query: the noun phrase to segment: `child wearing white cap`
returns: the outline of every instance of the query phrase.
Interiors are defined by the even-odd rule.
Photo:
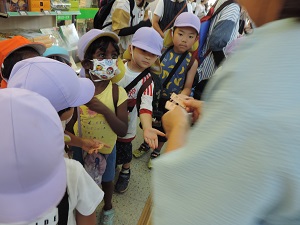
[[[161,58],[162,73],[158,74],[163,84],[162,95],[160,99],[159,106],[160,110],[165,113],[166,112],[165,105],[166,101],[169,100],[172,93],[188,96],[190,95],[192,86],[198,65],[198,62],[193,57],[190,51],[195,43],[197,42],[200,28],[200,19],[195,15],[188,12],[184,12],[179,15],[174,22],[174,26],[170,32],[172,32],[170,36],[172,40],[165,40],[165,44],[170,45],[163,54]],[[157,148],[152,152],[147,166],[152,169],[152,159],[157,158],[160,154],[161,149],[167,140],[165,137],[159,137],[159,143]],[[150,148],[145,141],[139,148],[133,151],[133,154],[137,159],[150,150]],[[158,130],[164,132],[162,125]]]
[[[47,98],[55,109],[62,120],[72,116],[73,111],[73,107],[86,103],[92,98],[95,87],[89,79],[83,78],[78,78],[71,67],[55,60],[42,57],[35,57],[18,62],[13,68],[8,84],[8,89],[15,88],[20,88],[33,91]],[[65,159],[67,165],[68,181],[67,196],[66,200],[68,205],[69,210],[65,213],[61,213],[59,209],[60,218],[66,218],[67,224],[70,225],[76,224],[76,219],[82,221],[96,221],[96,217],[95,210],[103,198],[103,192],[93,181],[78,162],[69,159]],[[87,146],[88,149],[93,146]],[[61,122],[59,127],[62,127]],[[31,104],[38,104],[34,102]],[[47,154],[48,158],[49,150]]]
[[[100,224],[104,224],[109,225],[113,224],[114,214],[114,210],[112,204],[112,197],[114,189],[114,184],[116,157],[116,145],[117,136],[123,136],[126,134],[128,125],[127,100],[127,95],[124,89],[115,84],[118,81],[124,76],[124,70],[122,73],[122,61],[118,58],[120,51],[118,46],[119,38],[114,32],[107,32],[97,29],[92,29],[81,37],[78,43],[78,56],[85,71],[85,75],[93,82],[96,88],[94,92],[94,96],[90,102],[84,106],[80,106],[80,120],[81,126],[76,123],[74,127],[75,134],[79,135],[79,127],[83,138],[95,138],[103,141],[109,145],[104,147],[92,155],[86,155],[84,161],[86,169],[98,185],[102,185],[102,188],[105,194],[104,199],[104,205],[100,217]],[[101,169],[103,161],[100,160],[104,157],[106,158],[106,167],[103,174]]]
[[[152,80],[145,90],[141,93],[139,109],[138,111],[136,103],[138,99],[139,93],[143,86],[152,76],[149,69],[157,62],[158,58],[161,54],[163,43],[163,41],[159,34],[153,28],[143,27],[138,30],[134,35],[131,44],[123,56],[129,60],[125,65],[126,71],[124,78],[117,83],[123,87],[128,88],[128,108],[132,110],[129,113],[129,124],[127,133],[125,137],[119,137],[117,143],[117,164],[122,166],[117,182],[115,186],[115,190],[120,193],[124,193],[128,188],[130,177],[130,163],[132,159],[132,140],[136,137],[137,121],[138,114],[143,128],[143,135],[145,140],[151,147],[156,148],[158,143],[157,135],[164,135],[163,133],[153,128],[152,127],[152,105],[154,84]],[[126,87],[131,83],[145,71],[145,75],[132,87],[130,88]]]

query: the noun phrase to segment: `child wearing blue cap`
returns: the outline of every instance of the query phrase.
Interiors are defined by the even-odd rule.
[[[156,148],[158,144],[158,135],[164,135],[163,133],[153,128],[152,127],[152,114],[153,110],[152,105],[154,84],[151,72],[159,68],[159,63],[158,56],[160,56],[163,44],[163,41],[159,34],[153,28],[143,27],[136,31],[133,37],[132,42],[123,56],[125,59],[129,60],[125,65],[126,70],[124,78],[117,83],[121,86],[124,87],[128,95],[128,101],[129,121],[127,133],[125,137],[119,137],[116,144],[117,148],[117,164],[122,166],[117,182],[114,190],[120,193],[124,193],[128,188],[131,173],[130,168],[130,163],[132,159],[132,140],[136,137],[137,121],[137,116],[139,116],[143,130],[143,135],[145,140],[151,147]],[[158,68],[154,65],[158,63]]]
[[[190,51],[197,42],[200,28],[200,19],[195,15],[188,12],[183,12],[176,19],[170,34],[165,36],[164,44],[168,46],[160,59],[161,61],[162,72],[159,76],[161,79],[163,85],[162,96],[159,103],[159,108],[162,112],[166,112],[165,105],[166,101],[169,100],[172,93],[178,94],[180,93],[186,96],[190,96],[192,86],[198,65],[198,62],[193,57]],[[163,146],[167,139],[160,136],[158,145],[151,154],[148,166],[151,170],[152,166],[151,160],[158,157]],[[142,156],[151,149],[150,147],[145,141],[139,148],[133,151],[133,155],[137,158]],[[164,132],[162,125],[158,130]],[[167,40],[169,36],[171,40]]]

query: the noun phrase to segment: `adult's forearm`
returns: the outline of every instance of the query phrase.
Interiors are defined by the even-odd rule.
[[[168,140],[165,151],[166,153],[177,149],[180,148],[185,145],[188,132],[184,125],[180,125],[175,127],[174,128],[167,136]]]

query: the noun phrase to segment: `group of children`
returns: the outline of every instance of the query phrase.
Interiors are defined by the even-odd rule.
[[[159,157],[161,148],[166,140],[162,126],[156,129],[152,127],[153,97],[155,87],[153,80],[159,77],[163,87],[158,109],[163,113],[166,112],[165,104],[172,93],[189,96],[198,64],[189,51],[197,41],[200,27],[200,22],[198,17],[191,13],[182,13],[176,18],[172,32],[172,43],[163,53],[163,40],[157,31],[148,27],[142,27],[134,33],[131,43],[123,56],[120,56],[119,37],[113,32],[94,29],[89,31],[81,37],[78,43],[78,57],[82,63],[81,79],[77,77],[70,65],[67,51],[54,46],[46,50],[43,45],[30,43],[21,37],[15,37],[6,41],[0,42],[2,84],[3,89],[8,82],[8,88],[23,88],[37,93],[48,99],[57,112],[61,120],[63,128],[67,127],[65,140],[67,145],[75,146],[73,158],[84,164],[85,172],[79,163],[73,160],[65,159],[67,167],[67,201],[69,205],[68,224],[78,224],[82,221],[94,221],[96,208],[104,196],[104,205],[100,217],[100,224],[113,224],[114,212],[112,204],[112,197],[114,190],[123,194],[128,188],[131,174],[130,165],[133,154],[136,158],[141,156],[152,148],[151,159]],[[140,120],[145,142],[139,149],[132,151],[132,140],[136,137],[138,116]],[[114,186],[115,172],[117,165],[122,165],[117,182]],[[152,167],[151,160],[147,166]],[[10,49],[5,49],[10,44]]]

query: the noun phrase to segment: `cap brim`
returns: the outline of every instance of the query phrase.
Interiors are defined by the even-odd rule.
[[[52,56],[58,56],[62,58],[68,62],[69,64],[70,62],[70,57],[66,55],[62,54],[52,54],[50,55],[44,56],[48,58]]]
[[[66,171],[66,165],[63,157],[61,163],[57,164],[55,173],[53,172],[54,176],[46,183],[42,186],[32,191],[21,194],[10,194],[6,193],[4,194],[0,194],[0,200],[1,204],[5,204],[5,207],[1,207],[1,213],[2,223],[32,222],[49,210],[57,206],[61,200],[65,193],[67,184],[66,183],[67,178]],[[57,182],[60,181],[65,181],[63,182]]]
[[[137,42],[136,44],[135,42],[133,46],[137,47],[153,54],[159,56],[161,56],[161,51],[157,51],[153,50],[154,49],[150,46],[148,46],[143,43],[141,43]]]
[[[87,103],[92,99],[95,93],[95,87],[92,81],[87,78],[84,78],[78,77],[79,81],[79,88],[78,93],[80,93],[78,97],[70,106],[71,107],[75,107],[86,104]]]
[[[44,44],[35,42],[33,43],[25,44],[14,49],[6,56],[6,58],[13,52],[24,47],[30,47],[37,51],[40,54],[38,55],[43,55],[43,54],[46,50],[46,46]]]
[[[180,25],[176,25],[176,27],[191,27],[195,29],[197,33],[198,34],[199,34],[200,26],[198,27],[191,25],[193,24],[187,23],[181,23]]]

